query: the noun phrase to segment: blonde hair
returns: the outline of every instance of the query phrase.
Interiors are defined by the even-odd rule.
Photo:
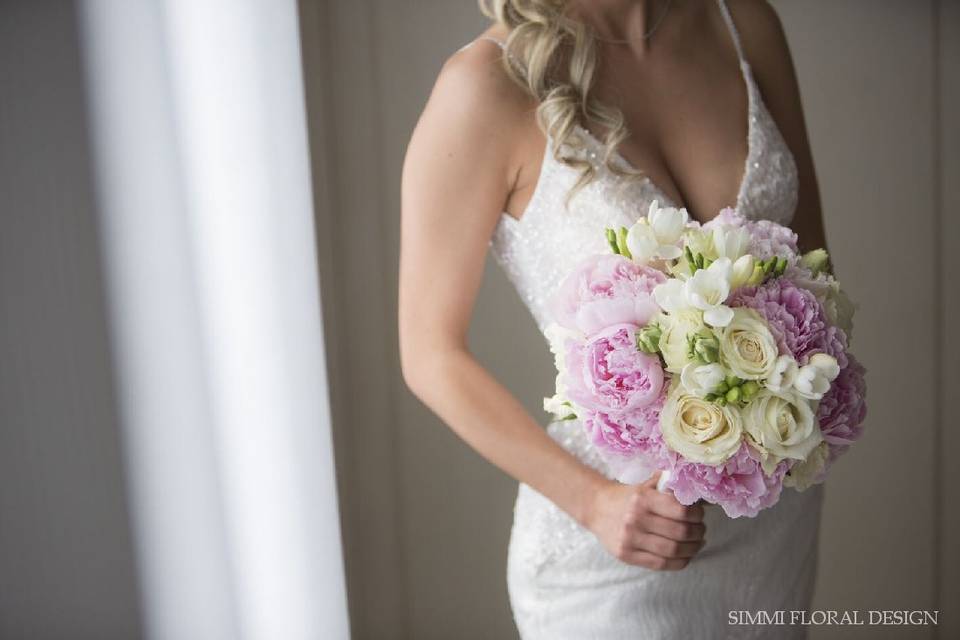
[[[587,142],[577,131],[578,125],[589,132],[588,124],[597,124],[604,130],[602,163],[614,174],[630,177],[636,173],[613,162],[618,145],[629,135],[620,109],[602,103],[592,93],[598,59],[595,37],[588,26],[565,15],[566,0],[479,0],[480,9],[486,15],[508,29],[509,33],[505,45],[504,65],[508,75],[538,101],[537,120],[540,129],[554,142],[553,153],[557,160],[580,171],[579,179],[571,191],[571,195],[596,178],[597,169],[589,160],[578,154],[563,152],[564,147],[576,151],[586,149]]]

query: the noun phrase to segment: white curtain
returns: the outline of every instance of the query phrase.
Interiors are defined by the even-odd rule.
[[[163,640],[328,639],[349,637],[322,336],[296,4],[291,0],[85,0],[82,9],[105,264],[110,290],[111,317],[146,622],[151,637]]]

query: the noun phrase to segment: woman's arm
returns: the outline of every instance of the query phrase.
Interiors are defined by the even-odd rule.
[[[532,122],[532,104],[498,66],[500,51],[493,43],[480,42],[456,55],[445,65],[410,143],[403,171],[399,317],[401,360],[404,377],[412,391],[477,452],[515,478],[534,488],[596,534],[606,548],[627,562],[660,569],[680,569],[700,547],[703,531],[701,508],[683,507],[671,496],[657,493],[651,484],[630,487],[611,482],[556,444],[503,386],[480,365],[467,348],[466,333],[482,274],[489,240],[522,166],[515,141]]]
[[[799,195],[796,213],[791,226],[798,235],[801,249],[805,251],[817,248],[827,248],[819,190],[807,133],[796,74],[784,31],[776,11],[764,0],[734,0],[729,7],[740,32],[745,52],[761,90],[766,104],[794,157],[797,165],[799,181]]]

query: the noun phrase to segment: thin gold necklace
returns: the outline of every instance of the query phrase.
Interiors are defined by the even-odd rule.
[[[673,0],[668,0],[668,1],[650,29],[642,35],[642,39],[646,40],[650,38],[660,26],[670,9],[672,4]],[[616,40],[607,39],[595,35],[596,39],[609,44],[628,44],[632,42],[632,39]]]

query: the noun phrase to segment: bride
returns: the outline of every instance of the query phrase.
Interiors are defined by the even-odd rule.
[[[593,453],[577,421],[555,422],[544,430],[468,351],[465,337],[488,249],[503,267],[542,330],[548,321],[547,301],[566,273],[582,258],[605,250],[602,229],[630,225],[654,202],[685,209],[703,223],[730,205],[749,218],[765,218],[793,226],[804,249],[825,246],[818,191],[794,71],[782,28],[773,9],[761,0],[489,0],[480,5],[495,22],[483,35],[446,61],[410,143],[404,168],[399,317],[403,374],[412,391],[476,451],[520,482],[508,555],[507,582],[514,617],[523,639],[803,637],[803,627],[734,627],[738,611],[773,612],[808,609],[814,582],[822,488],[784,493],[779,503],[754,518],[729,519],[715,506],[683,506],[671,495],[656,491],[656,477],[636,486],[621,485]]]

